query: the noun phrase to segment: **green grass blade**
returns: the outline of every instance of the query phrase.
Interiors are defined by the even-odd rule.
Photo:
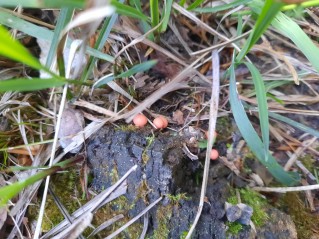
[[[179,4],[180,6],[184,6],[186,2],[186,0],[180,0]]]
[[[62,162],[58,163],[50,168],[46,169],[35,174],[23,181],[14,183],[10,185],[0,188],[0,207],[2,207],[6,205],[7,201],[14,197],[16,195],[24,188],[31,185],[40,180],[60,170],[65,169],[71,166],[80,161],[79,159],[70,159]]]
[[[140,64],[137,64],[127,71],[120,74],[116,76],[110,75],[112,76],[106,76],[100,79],[99,80],[94,86],[94,88],[97,88],[103,85],[105,85],[109,82],[117,78],[122,78],[129,77],[139,72],[147,71],[148,70],[156,64],[158,62],[155,60],[149,60],[151,61],[144,62]]]
[[[205,0],[195,0],[187,9],[188,11],[192,10],[201,5],[204,1]]]
[[[158,25],[159,23],[160,16],[159,11],[159,5],[158,0],[150,0],[150,8],[151,22],[151,26],[154,27]]]
[[[39,38],[45,40],[51,41],[51,40],[53,36],[53,31],[48,30],[47,28],[38,26],[7,12],[0,9],[0,24],[2,24],[10,28],[18,30],[36,38]]]
[[[8,0],[0,0],[0,6],[13,7],[20,6],[26,8],[58,8],[67,7],[80,8],[84,8],[85,6],[86,1],[82,0],[53,0],[55,1],[49,0],[41,0],[43,1],[35,0]]]
[[[115,59],[114,58],[114,57],[108,54],[104,53],[100,52],[102,51],[96,50],[93,48],[87,48],[87,53],[90,55],[103,60],[113,63]]]
[[[267,155],[268,157],[269,145],[269,124],[268,107],[266,93],[264,82],[261,75],[258,70],[253,64],[249,63],[245,63],[245,64],[251,73],[253,81],[255,88],[257,98],[258,106],[259,119],[261,128],[262,135],[262,139],[264,146],[265,160],[267,161],[268,160]]]
[[[261,12],[257,20],[252,32],[249,37],[244,46],[242,50],[236,58],[236,61],[239,62],[244,58],[254,44],[258,41],[261,36],[271,23],[274,18],[275,18],[277,14],[284,5],[282,2],[274,0],[266,0]]]
[[[11,91],[29,91],[40,90],[48,88],[57,87],[64,85],[67,81],[61,79],[53,78],[46,79],[36,78],[30,78],[32,79],[24,78],[20,78],[16,79],[4,80],[0,81],[0,92]]]
[[[319,49],[307,35],[293,20],[284,14],[283,13],[279,13],[272,23],[272,26],[277,29],[280,33],[290,39],[297,46],[299,50],[303,52],[303,53],[317,71],[319,71]]]
[[[105,76],[101,78],[94,84],[93,88],[98,88],[102,86],[107,84],[115,79],[114,75],[110,75],[112,76]]]
[[[163,17],[163,21],[161,25],[160,31],[163,32],[165,32],[167,28],[167,27],[170,17],[172,6],[173,0],[166,0],[165,9]]]
[[[269,116],[272,118],[279,120],[288,124],[303,131],[312,135],[319,138],[319,131],[316,130],[305,125],[290,119],[284,116],[271,112],[269,112]]]
[[[56,51],[59,41],[60,34],[64,28],[70,21],[72,19],[73,13],[73,9],[71,8],[62,8],[58,17],[56,26],[55,27],[53,36],[48,54],[46,61],[46,67],[50,67],[53,61]]]
[[[111,5],[115,7],[118,14],[127,16],[131,17],[136,18],[147,21],[148,19],[148,17],[136,9],[132,7],[121,3],[116,0],[111,0]]]
[[[238,96],[236,86],[235,72],[233,63],[230,68],[230,103],[234,118],[241,133],[251,150],[255,155],[260,162],[265,166],[277,181],[286,185],[291,185],[295,184],[300,180],[300,176],[298,174],[284,171],[282,167],[278,163],[274,157],[268,152],[268,160],[266,161],[264,156],[264,146],[261,140],[258,135],[254,129],[247,116],[243,106]]]
[[[319,5],[319,0],[307,0],[309,1],[305,1],[297,5],[298,4],[293,4],[287,5],[282,8],[282,11],[292,10],[298,7],[305,8],[314,7]]]
[[[26,187],[33,184],[49,175],[53,174],[54,172],[58,171],[59,167],[51,167],[50,169],[46,169],[26,179],[25,181],[14,183],[10,185],[0,188],[0,207],[2,207],[6,205],[7,201],[14,197],[15,196]]]
[[[11,59],[25,64],[35,69],[39,70],[44,68],[37,59],[33,57],[25,47],[17,41],[12,38],[8,32],[4,27],[0,26],[0,55],[4,56]]]
[[[284,80],[275,80],[277,81],[273,81],[267,82],[265,84],[265,88],[266,92],[268,92],[273,89],[278,87],[281,86],[288,84],[292,83],[290,82],[292,81]],[[256,95],[256,91],[254,89],[252,90],[251,91],[246,93],[245,96],[248,97],[254,97],[252,96]]]
[[[118,14],[114,14],[109,18],[107,18],[104,22],[102,26],[97,40],[94,46],[94,49],[91,49],[92,52],[97,51],[101,51],[114,25],[117,20],[118,16]],[[89,62],[87,65],[87,68],[84,70],[81,78],[81,82],[86,82],[92,72],[93,69],[96,62],[96,60],[94,57],[90,57]],[[112,56],[112,61],[114,61],[114,59]]]
[[[3,11],[2,12],[0,8],[0,24],[6,25],[6,26],[11,28],[16,29],[26,34],[36,38],[46,40],[50,42],[53,38],[54,36],[54,32],[43,27],[38,26],[29,22],[19,18],[7,12]],[[115,59],[114,58],[107,54],[101,52],[87,46],[86,50],[88,54],[94,57],[105,60],[109,61],[113,61]],[[71,46],[71,42],[70,39],[68,39],[67,46]],[[114,14],[111,19],[116,19],[117,15],[118,14]],[[104,37],[102,32],[103,39],[107,38],[108,37]],[[113,27],[109,27],[109,32],[110,30]],[[12,19],[9,22],[8,19]],[[101,42],[105,43],[105,40]]]
[[[139,0],[132,0],[137,10],[142,13],[143,12],[141,4],[141,1]]]
[[[236,0],[232,2],[227,4],[224,4],[214,7],[196,8],[192,10],[195,12],[202,13],[215,13],[220,11],[224,11],[229,9],[234,8],[241,5],[244,5],[253,0]]]
[[[155,60],[152,60],[145,62],[135,65],[127,71],[120,74],[115,77],[118,78],[122,78],[129,77],[137,73],[146,71],[153,67],[153,66],[157,64],[157,61]]]

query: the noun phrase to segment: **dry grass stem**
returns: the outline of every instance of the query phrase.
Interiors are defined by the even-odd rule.
[[[141,212],[136,216],[133,218],[127,223],[108,236],[103,239],[110,239],[115,237],[116,236],[132,224],[136,221],[146,213],[157,204],[162,200],[162,197],[159,198],[148,206]]]
[[[319,184],[315,184],[315,185],[302,186],[292,187],[253,187],[252,189],[257,191],[264,192],[275,192],[280,193],[293,192],[304,191],[311,190],[315,190],[319,189]]]
[[[313,137],[313,138],[304,142],[302,147],[300,147],[292,154],[290,158],[285,165],[284,168],[287,172],[290,169],[300,155],[310,146],[318,139],[315,137]]]
[[[75,211],[71,216],[72,220],[76,219],[74,218],[79,218],[85,212],[93,212],[107,203],[126,193],[127,187],[126,181],[123,181],[113,192],[109,190],[114,189],[114,185],[111,187],[103,191],[102,192],[80,208]],[[41,237],[41,239],[51,238],[54,235],[64,230],[69,224],[69,222],[65,219],[48,232]]]
[[[200,200],[197,213],[193,223],[185,239],[190,239],[193,233],[201,215],[205,200],[207,184],[209,174],[210,156],[211,150],[213,145],[214,133],[216,129],[216,125],[218,112],[219,103],[220,81],[220,61],[218,51],[212,51],[212,68],[213,74],[211,98],[210,107],[210,114],[209,127],[208,131],[209,133],[207,147],[205,162],[203,177],[201,191]]]

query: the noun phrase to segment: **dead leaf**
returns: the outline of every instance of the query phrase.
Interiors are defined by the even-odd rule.
[[[61,122],[60,130],[58,135],[60,139],[60,143],[63,148],[65,148],[74,141],[71,138],[83,130],[84,126],[84,119],[83,115],[80,111],[70,108],[66,108],[68,109],[65,109],[62,115]],[[81,146],[76,148],[70,151],[72,153],[77,153],[81,150]]]
[[[178,125],[183,125],[185,121],[184,119],[183,112],[179,110],[175,110],[177,111],[173,112],[173,120],[177,122]]]

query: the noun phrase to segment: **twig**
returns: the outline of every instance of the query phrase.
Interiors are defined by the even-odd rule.
[[[317,137],[313,137],[312,139],[308,140],[305,142],[304,141],[304,146],[298,148],[295,152],[290,158],[285,165],[284,168],[286,171],[290,169],[302,152],[314,143],[317,139]]]
[[[69,223],[70,224],[72,224],[73,221],[67,210],[64,206],[60,200],[54,192],[51,186],[49,184],[49,189],[48,189],[50,194],[51,194],[54,200],[60,211],[64,217]],[[83,235],[80,234],[79,237],[80,239],[84,239]]]
[[[292,187],[257,187],[253,187],[252,189],[257,191],[268,192],[276,192],[281,193],[292,192],[299,191],[314,190],[319,189],[319,184],[315,184],[315,185],[302,186]]]
[[[74,239],[76,238],[90,225],[93,218],[93,214],[90,212],[85,212],[81,217],[76,219],[71,225],[62,232],[59,234],[51,238],[54,239],[59,239],[63,238]]]
[[[61,123],[62,114],[64,109],[66,98],[68,86],[68,84],[65,84],[63,91],[60,107],[59,112],[57,123],[55,131],[54,139],[52,147],[51,155],[49,163],[50,168],[53,164],[53,160],[55,156],[55,150],[57,146],[58,140],[58,135]],[[41,204],[36,227],[34,234],[34,239],[38,239],[41,231],[41,227],[45,208],[46,200],[50,178],[50,176],[47,176],[45,183],[45,187],[44,189],[43,196]]]
[[[57,122],[55,129],[54,141],[53,141],[49,165],[50,168],[53,164],[53,161],[55,157],[55,153],[58,141],[58,137],[61,123],[62,116],[66,102],[67,91],[68,89],[68,84],[65,84],[64,86],[60,104],[58,117]],[[45,207],[46,200],[48,192],[48,188],[50,180],[50,176],[47,176],[46,178],[44,191],[37,222],[36,228],[34,234],[34,239],[38,239],[41,231],[41,226],[42,224]],[[69,54],[70,54],[69,59],[73,59],[75,53],[77,48],[80,47],[80,41],[76,41],[71,45],[72,51],[71,50]],[[67,79],[70,76],[71,72],[72,61],[70,60],[67,66],[66,71],[66,75]],[[61,40],[60,44],[62,44],[63,43]],[[65,45],[66,40],[64,43]]]
[[[94,230],[88,237],[89,238],[95,235],[108,227],[113,224],[117,221],[125,217],[124,216],[123,214],[118,214],[120,215],[117,215],[110,219],[106,221],[100,225],[95,229]]]
[[[136,170],[137,166],[138,165],[134,165],[124,176],[113,185],[106,190],[101,193],[92,200],[79,209],[74,213],[72,214],[72,218],[78,217],[85,212],[89,211],[93,213],[106,203],[112,199],[108,198],[113,191],[119,187],[130,174],[131,173]],[[57,227],[53,229],[44,235],[42,238],[48,238],[55,234],[59,229],[64,227],[68,224],[66,220],[62,221]],[[124,192],[121,191],[120,194],[115,197],[115,198],[123,194],[126,190],[126,186]],[[113,196],[112,201],[114,198]]]
[[[202,210],[204,203],[209,173],[210,159],[210,155],[213,144],[214,133],[215,131],[218,112],[219,101],[220,79],[219,72],[220,74],[219,63],[219,58],[218,51],[216,50],[212,52],[212,62],[213,76],[212,89],[210,107],[209,133],[207,149],[204,169],[203,180],[202,184],[200,200],[198,210],[194,221],[185,239],[190,239],[193,232],[198,222],[201,215]]]
[[[147,232],[149,222],[149,218],[148,211],[145,215],[144,213],[144,218],[143,222],[144,220],[143,230],[141,234],[139,239],[144,239]]]
[[[133,117],[137,114],[141,112],[154,103],[164,95],[172,91],[186,87],[186,84],[182,81],[190,77],[194,72],[193,66],[195,65],[209,53],[205,53],[197,59],[190,65],[183,70],[173,79],[162,87],[157,90],[148,97],[142,102],[138,105],[132,110],[127,113],[122,115],[121,118],[126,118],[126,122],[128,123],[132,121]]]
[[[111,234],[105,238],[103,239],[110,239],[114,237],[124,230],[136,221],[142,216],[146,213],[159,202],[162,200],[162,197],[159,198],[147,207],[140,213],[135,217],[132,219],[127,223]]]

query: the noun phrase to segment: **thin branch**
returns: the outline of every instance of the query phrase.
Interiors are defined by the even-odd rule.
[[[110,235],[103,239],[110,239],[114,237],[124,230],[136,221],[142,216],[146,213],[159,202],[162,200],[162,197],[159,198],[147,207],[139,214],[127,223],[114,232]]]
[[[252,189],[257,191],[268,192],[274,192],[283,193],[290,192],[301,191],[314,190],[319,189],[319,184],[314,184],[316,185],[299,186],[295,187],[253,187]]]
[[[185,239],[190,239],[193,232],[198,222],[201,215],[202,210],[204,203],[209,173],[210,159],[210,155],[213,144],[214,134],[215,131],[218,112],[219,101],[220,79],[219,55],[217,50],[212,52],[212,60],[213,78],[210,108],[209,134],[206,155],[203,179],[202,185],[199,205],[197,213],[194,222],[191,227]]]

